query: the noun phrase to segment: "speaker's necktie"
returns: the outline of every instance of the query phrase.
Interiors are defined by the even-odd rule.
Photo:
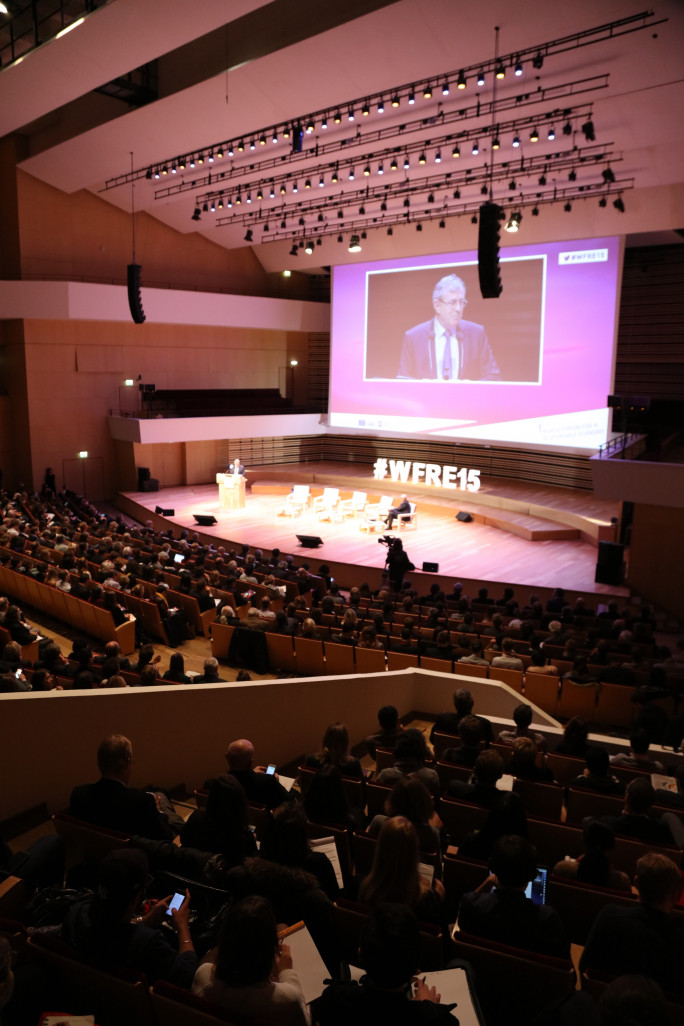
[[[452,358],[451,349],[452,337],[451,333],[447,332],[445,334],[445,345],[443,357],[442,372],[442,376],[443,380],[451,380],[453,376],[452,365]]]

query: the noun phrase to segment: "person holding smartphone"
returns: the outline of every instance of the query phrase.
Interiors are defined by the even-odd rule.
[[[158,978],[186,988],[191,985],[198,963],[189,927],[190,897],[188,891],[177,896],[170,918],[176,933],[176,945],[167,938],[167,933],[160,929],[170,909],[172,895],[152,905],[144,915],[139,915],[148,873],[148,862],[145,852],[132,848],[114,850],[99,863],[96,893],[72,906],[61,928],[62,939],[77,951],[80,957],[89,964],[107,970],[118,967],[128,967],[144,973],[151,986]]]

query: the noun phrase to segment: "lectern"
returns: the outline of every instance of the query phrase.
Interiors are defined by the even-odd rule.
[[[216,478],[219,490],[219,509],[232,509],[243,508],[245,505],[245,479],[244,475],[237,475],[226,473],[217,473]]]

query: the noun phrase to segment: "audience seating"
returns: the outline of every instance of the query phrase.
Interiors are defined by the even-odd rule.
[[[295,672],[300,675],[325,676],[326,668],[322,640],[294,637],[294,646]]]
[[[420,662],[421,668],[428,670],[446,673],[453,673],[453,659],[444,659],[433,657],[421,656]]]
[[[553,752],[549,752],[547,759],[547,764],[553,773],[555,780],[560,784],[565,786],[573,779],[582,774],[586,764],[583,758],[575,757]]]
[[[370,908],[360,903],[340,898],[335,902],[334,913],[335,925],[344,960],[354,964],[358,961],[358,953],[361,930],[370,915]],[[433,924],[420,923],[419,971],[423,972],[441,969],[444,963],[444,950],[443,939],[440,927]]]
[[[210,624],[211,646],[211,655],[218,660],[227,660],[230,643],[235,629],[234,625],[224,624],[214,621]]]
[[[149,992],[143,975],[128,969],[105,972],[91,967],[80,961],[74,952],[53,935],[37,933],[29,938],[27,949],[33,962],[44,971],[50,982],[50,993],[61,996],[60,1003],[73,1014],[95,1014],[97,1026],[151,1026],[152,1016]]]
[[[567,720],[575,716],[579,716],[589,723],[593,722],[597,698],[598,689],[596,685],[583,686],[575,684],[569,680],[562,680],[559,700],[558,715],[563,719]]]
[[[443,796],[440,800],[438,812],[452,844],[456,844],[466,835],[481,828],[487,817],[488,810],[478,805]]]
[[[557,717],[558,700],[559,678],[550,675],[538,674],[528,671],[525,676],[525,683],[524,696],[526,701],[538,707],[553,717]]]
[[[157,981],[150,992],[152,1006],[156,1026],[223,1026],[227,1023],[233,1023],[237,1026],[236,1020],[221,1008],[186,990],[164,981]]]
[[[10,875],[0,881],[0,918],[10,920],[17,920],[21,918],[26,898],[26,888],[23,880],[15,876]]]
[[[355,670],[355,651],[353,645],[339,644],[332,642],[326,642],[325,646],[326,666],[326,673],[329,675],[342,675],[353,674]]]
[[[489,867],[486,862],[467,858],[448,851],[443,858],[443,882],[446,894],[445,899],[445,912],[448,923],[456,921],[461,898],[463,894],[476,890],[489,876]]]
[[[290,635],[281,635],[268,632],[265,635],[269,664],[272,672],[276,673],[280,671],[294,673],[296,668],[293,639]]]
[[[564,789],[558,784],[533,781],[516,778],[512,789],[520,795],[527,815],[529,816],[560,820],[564,795]]]
[[[387,670],[394,671],[418,667],[418,656],[415,654],[397,652],[389,650],[387,653]]]
[[[489,679],[499,681],[507,685],[520,694],[522,694],[523,690],[524,675],[522,671],[513,669],[490,667],[489,674]]]
[[[364,648],[357,646],[355,650],[356,672],[360,674],[380,672],[384,672],[386,668],[385,662],[386,656],[384,649],[376,649]]]
[[[440,787],[443,793],[453,779],[465,782],[469,781],[473,773],[473,768],[442,761],[436,761],[435,766],[439,776],[440,782]]]
[[[452,671],[455,675],[479,678],[488,678],[489,667],[484,665],[474,664],[466,664],[456,661],[454,663]]]
[[[510,1026],[527,1026],[543,1009],[571,992],[576,987],[576,974],[572,962],[498,944],[456,931],[452,936],[452,957],[466,960],[472,965],[477,981],[485,981],[477,990],[485,1021],[489,1023],[506,1023]]]
[[[577,881],[551,875],[548,880],[547,901],[559,914],[571,943],[584,946],[591,927],[596,917],[605,904],[616,904],[626,908],[633,907],[637,899],[636,895],[630,892],[618,891],[607,888],[600,888]]]
[[[370,820],[377,814],[385,814],[385,803],[393,788],[366,781],[366,793],[368,816]]]
[[[598,696],[594,716],[594,725],[600,726],[623,727],[626,731],[630,729],[634,719],[635,707],[631,701],[632,689],[618,684],[602,683]]]
[[[63,839],[65,846],[66,872],[84,863],[90,864],[97,863],[109,853],[128,844],[130,838],[127,834],[104,827],[97,826],[76,818],[65,812],[57,812],[51,817],[56,833]]]

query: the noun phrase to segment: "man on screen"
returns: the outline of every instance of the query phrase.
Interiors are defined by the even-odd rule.
[[[435,316],[430,320],[417,325],[406,332],[403,342],[397,379],[414,379],[490,381],[500,379],[499,369],[488,342],[483,325],[461,319],[467,303],[465,283],[452,273],[440,279],[435,286],[432,299]]]
[[[236,457],[233,463],[230,464],[229,468],[228,473],[237,476],[245,476],[245,467],[241,463],[239,457]]]

